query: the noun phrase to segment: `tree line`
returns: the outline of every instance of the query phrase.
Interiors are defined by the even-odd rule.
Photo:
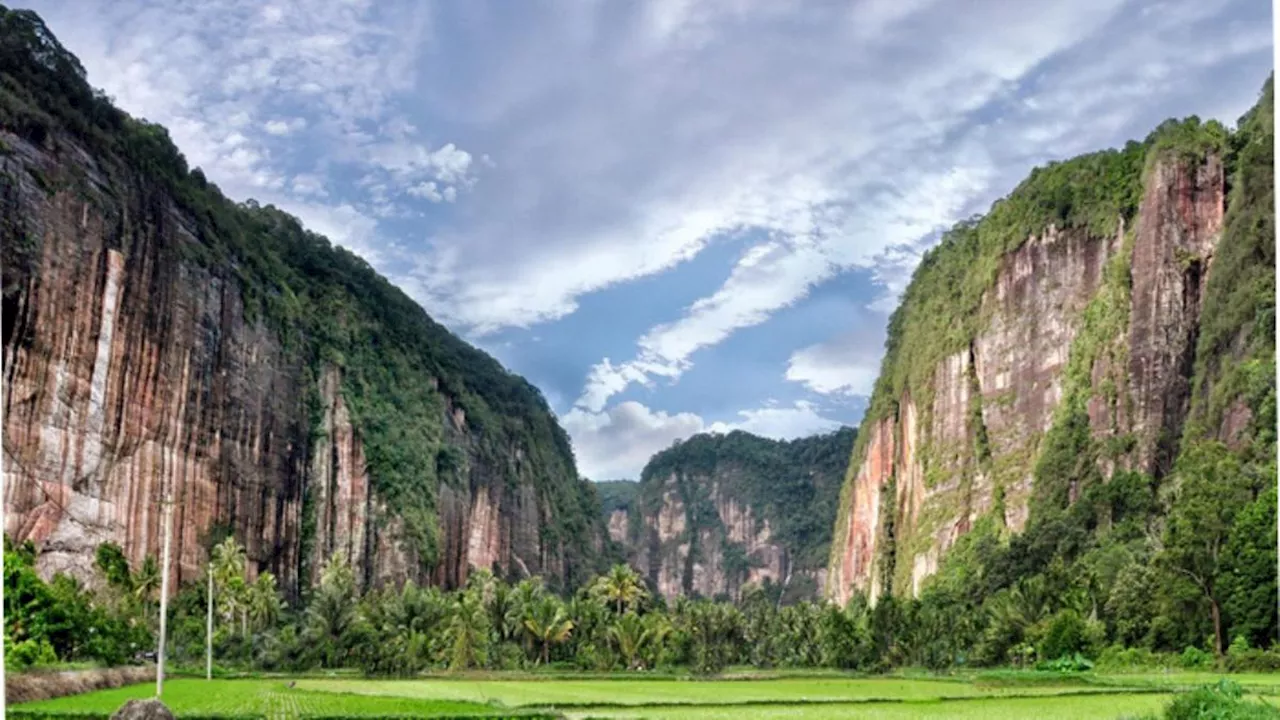
[[[248,579],[244,549],[231,537],[213,547],[206,580],[184,586],[171,601],[169,656],[179,669],[202,670],[208,652],[219,670],[303,671],[321,668],[354,668],[375,676],[404,676],[438,670],[555,668],[568,671],[654,671],[714,674],[733,664],[767,668],[824,668],[876,672],[906,666],[943,670],[966,666],[1013,666],[1076,670],[1103,664],[1210,666],[1237,669],[1280,669],[1280,654],[1239,633],[1218,658],[1211,637],[1164,654],[1136,634],[1132,618],[1110,606],[1099,608],[1058,562],[976,602],[951,582],[932,583],[916,600],[886,596],[873,603],[858,595],[844,608],[825,601],[780,605],[768,587],[749,586],[736,603],[681,596],[668,605],[632,567],[617,565],[565,597],[550,591],[537,576],[509,584],[485,569],[471,571],[465,586],[453,591],[407,583],[360,593],[351,565],[339,554],[322,569],[318,584],[294,607],[285,602],[270,572]],[[118,547],[104,543],[96,557],[101,581],[93,591],[60,573],[46,584],[35,574],[31,544],[16,548],[5,539],[6,665],[12,670],[63,662],[92,661],[104,664],[148,661],[155,646],[159,570],[150,557],[132,571]]]

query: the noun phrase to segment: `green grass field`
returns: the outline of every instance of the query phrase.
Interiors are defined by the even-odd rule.
[[[384,680],[299,678],[291,688],[288,679],[173,679],[166,684],[164,700],[177,716],[289,718],[324,717],[444,717],[541,715],[571,718],[690,718],[695,720],[793,718],[802,720],[832,717],[905,718],[1099,718],[1110,720],[1158,711],[1168,700],[1170,692],[1213,682],[1220,676],[1207,673],[1153,673],[1065,676],[1035,673],[999,672],[955,678],[831,676],[724,679],[711,681],[684,679],[562,679],[527,677],[437,677],[409,680]],[[13,706],[10,712],[104,718],[129,699],[152,697],[153,683]],[[1274,701],[1280,694],[1280,675],[1239,675],[1232,679]]]

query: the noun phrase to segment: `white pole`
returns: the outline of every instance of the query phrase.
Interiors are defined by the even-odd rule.
[[[170,556],[172,517],[173,507],[171,490],[166,488],[164,503],[164,523],[163,537],[161,596],[159,626],[159,643],[157,657],[156,697],[160,698],[162,694],[164,674],[167,620],[167,603],[169,592]]]
[[[211,681],[212,663],[212,643],[213,621],[213,599],[214,589],[212,559],[211,553],[207,567],[208,583],[207,606],[206,651],[206,679]]]

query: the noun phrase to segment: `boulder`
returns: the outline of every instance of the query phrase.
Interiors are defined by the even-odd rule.
[[[127,702],[111,716],[111,720],[174,720],[174,715],[159,699],[135,699]]]

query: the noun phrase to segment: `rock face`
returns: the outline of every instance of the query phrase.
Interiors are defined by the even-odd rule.
[[[1037,233],[994,254],[993,270],[977,304],[970,336],[953,352],[942,353],[922,381],[895,384],[894,368],[920,359],[891,354],[851,461],[850,478],[843,492],[829,567],[828,596],[843,604],[855,593],[917,595],[952,545],[985,516],[1014,533],[1026,527],[1036,493],[1045,492],[1037,473],[1051,432],[1080,418],[1093,442],[1092,458],[1104,479],[1121,467],[1160,477],[1170,469],[1189,408],[1201,300],[1224,225],[1226,184],[1221,151],[1207,148],[1191,154],[1164,152],[1154,134],[1148,151],[1134,151],[1140,197],[1132,217],[1118,212],[1111,231],[1101,233],[1096,225],[1049,222]],[[921,310],[908,303],[895,319],[907,326]],[[1001,220],[988,218],[976,225],[979,238]],[[1071,486],[1064,491],[1072,502],[1079,488]]]
[[[726,435],[698,435],[654,456],[643,472],[633,500],[607,507],[610,535],[659,594],[669,601],[680,595],[737,598],[748,584],[771,587],[787,601],[818,596],[826,574],[823,567],[844,463],[855,433],[847,428],[833,434],[783,443],[737,432]]]
[[[90,92],[76,63],[32,14],[21,17],[45,43],[41,59],[15,51],[3,71],[31,90],[30,107],[9,108],[0,129],[0,247],[3,251],[4,524],[14,541],[34,541],[42,574],[64,571],[92,583],[95,548],[104,541],[118,543],[133,564],[160,552],[164,499],[173,499],[173,586],[198,578],[213,538],[229,532],[246,546],[250,573],[271,570],[290,593],[312,580],[329,557],[346,557],[366,585],[415,580],[456,587],[474,566],[516,575],[545,574],[553,585],[592,571],[604,535],[590,486],[576,476],[568,441],[537,391],[443,329],[359,260],[310,234],[276,209],[232,204],[186,166],[160,129],[133,121]],[[70,98],[44,94],[52,74]]]
[[[127,702],[111,716],[112,720],[173,720],[174,716],[170,710],[159,700],[153,699],[135,700],[126,701]]]

